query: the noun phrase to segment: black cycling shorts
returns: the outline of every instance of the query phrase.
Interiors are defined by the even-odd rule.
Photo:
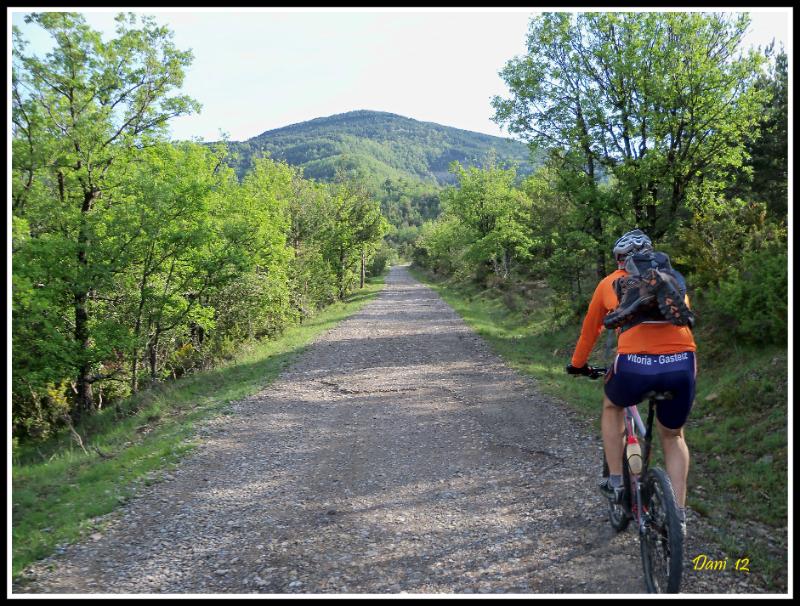
[[[656,415],[659,422],[667,428],[678,429],[684,425],[688,417],[694,400],[695,392],[696,364],[694,352],[682,352],[669,354],[617,354],[613,367],[608,372],[605,379],[605,394],[614,405],[625,407],[640,403],[648,391],[670,391],[673,395],[672,399],[659,402],[656,408]]]

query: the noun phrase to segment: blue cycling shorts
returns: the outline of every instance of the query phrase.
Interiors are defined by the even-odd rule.
[[[674,398],[657,403],[656,414],[658,421],[667,428],[678,429],[684,425],[689,415],[695,395],[696,362],[694,352],[681,352],[669,354],[617,354],[614,364],[605,377],[605,394],[612,403],[620,407],[626,407],[640,403],[646,393],[652,390],[672,392]]]

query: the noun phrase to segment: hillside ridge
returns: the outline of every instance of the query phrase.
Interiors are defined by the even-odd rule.
[[[499,165],[516,165],[520,175],[529,174],[538,162],[532,162],[528,145],[515,140],[419,120],[388,112],[368,110],[356,110],[325,116],[265,131],[244,141],[228,142],[231,153],[231,162],[240,178],[246,173],[255,157],[266,155],[274,159],[302,168],[305,177],[321,181],[331,181],[337,172],[343,170],[354,175],[377,192],[386,181],[405,181],[438,186],[454,183],[454,176],[448,171],[452,162],[457,161],[466,166],[481,166],[493,152]]]
[[[407,116],[380,110],[359,109],[310,119],[267,130],[259,134],[244,140],[245,142],[267,136],[288,132],[298,127],[329,124],[333,119],[351,118],[356,119],[361,117],[380,116],[412,122],[437,129],[446,129],[486,138],[490,140],[515,141],[507,137],[503,137],[442,124],[437,122],[420,120]]]

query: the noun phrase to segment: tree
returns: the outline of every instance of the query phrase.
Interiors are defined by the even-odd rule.
[[[466,169],[456,162],[451,169],[457,179],[458,186],[446,189],[442,196],[445,208],[444,215],[457,218],[460,224],[473,236],[466,257],[477,264],[488,263],[496,275],[507,280],[514,260],[527,259],[532,244],[529,225],[530,199],[513,185],[516,178],[516,170],[499,168],[490,160],[485,168],[470,167]]]
[[[775,53],[774,43],[765,48],[765,56],[772,59],[769,72],[758,79],[756,86],[765,91],[769,96],[769,101],[760,119],[759,127],[747,141],[747,150],[749,159],[727,194],[732,197],[738,196],[753,200],[766,202],[771,216],[778,221],[786,221],[788,209],[788,57],[783,49]]]
[[[388,228],[388,224],[381,213],[379,204],[360,183],[344,173],[338,173],[336,182],[332,186],[332,220],[328,225],[326,246],[328,259],[335,268],[339,299],[344,297],[355,277],[354,267],[359,261],[361,269],[360,276],[363,284],[364,269],[369,255],[376,249]]]
[[[591,136],[591,107],[593,91],[586,73],[576,67],[580,60],[571,43],[575,33],[568,13],[546,13],[531,20],[527,40],[528,54],[509,61],[500,73],[513,93],[510,99],[494,97],[492,103],[496,111],[494,121],[507,125],[510,132],[520,135],[531,144],[532,152],[538,153],[542,148],[558,158],[563,169],[576,174],[583,173],[581,199],[592,219],[592,233],[597,244],[596,271],[599,277],[605,274],[605,249],[602,245],[603,217],[607,210],[598,204],[596,190],[600,175],[599,166],[602,153]]]
[[[757,51],[736,55],[749,18],[697,13],[583,13],[576,15],[546,13],[532,20],[528,40],[528,55],[509,61],[501,74],[512,91],[509,99],[494,98],[495,119],[535,144],[576,153],[592,176],[598,163],[615,178],[619,199],[627,202],[621,209],[596,207],[598,214],[613,214],[620,210],[629,216],[631,224],[642,226],[656,239],[672,229],[690,206],[704,203],[746,157],[745,140],[756,125],[766,96],[754,85],[764,59]]]
[[[74,377],[74,419],[93,410],[92,384],[105,377],[94,372],[100,356],[93,332],[93,295],[107,289],[125,248],[138,234],[121,239],[118,255],[98,256],[99,228],[110,208],[119,201],[115,192],[115,165],[131,157],[132,153],[163,137],[168,119],[197,110],[198,104],[186,96],[170,94],[182,84],[184,69],[191,63],[191,53],[175,49],[168,28],[158,27],[151,18],[143,17],[140,29],[133,14],[117,16],[117,37],[107,43],[86,24],[82,15],[75,13],[31,13],[25,21],[37,23],[53,37],[56,47],[43,59],[25,54],[25,43],[18,29],[14,31],[12,95],[13,136],[15,157],[12,198],[15,215],[27,220],[29,228],[38,236],[48,234],[71,260],[64,265],[58,284],[50,287],[60,290],[60,299],[69,293],[74,319],[72,334]]]
[[[330,232],[329,226],[332,219],[332,197],[327,185],[313,182],[301,178],[299,169],[294,171],[292,178],[292,193],[289,199],[287,208],[290,219],[288,241],[294,252],[289,271],[289,276],[294,308],[298,310],[300,321],[311,315],[319,305],[330,303],[336,299],[335,273],[331,264],[326,261],[325,254],[327,237]]]
[[[233,273],[227,267],[232,263],[239,265],[242,255],[233,243],[220,234],[219,222],[234,217],[223,200],[235,197],[231,190],[236,183],[232,170],[222,170],[220,156],[195,143],[153,145],[139,154],[127,167],[125,189],[131,202],[109,209],[109,233],[138,234],[129,248],[130,262],[117,283],[119,292],[127,292],[128,324],[132,326],[131,369],[131,392],[138,389],[139,352],[146,349],[151,381],[157,379],[159,346],[162,336],[182,327],[187,320],[205,331],[213,325],[213,307],[202,304],[211,290],[231,280]],[[214,244],[221,239],[225,243],[220,252]]]

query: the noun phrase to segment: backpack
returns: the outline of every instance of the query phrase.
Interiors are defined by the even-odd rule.
[[[680,326],[694,327],[694,315],[685,302],[687,288],[684,276],[672,267],[668,254],[653,250],[634,253],[628,257],[624,268],[629,274],[613,281],[613,286],[619,302],[619,306],[605,317],[604,324],[607,328],[618,328],[623,332],[643,322],[654,323],[668,322]]]

